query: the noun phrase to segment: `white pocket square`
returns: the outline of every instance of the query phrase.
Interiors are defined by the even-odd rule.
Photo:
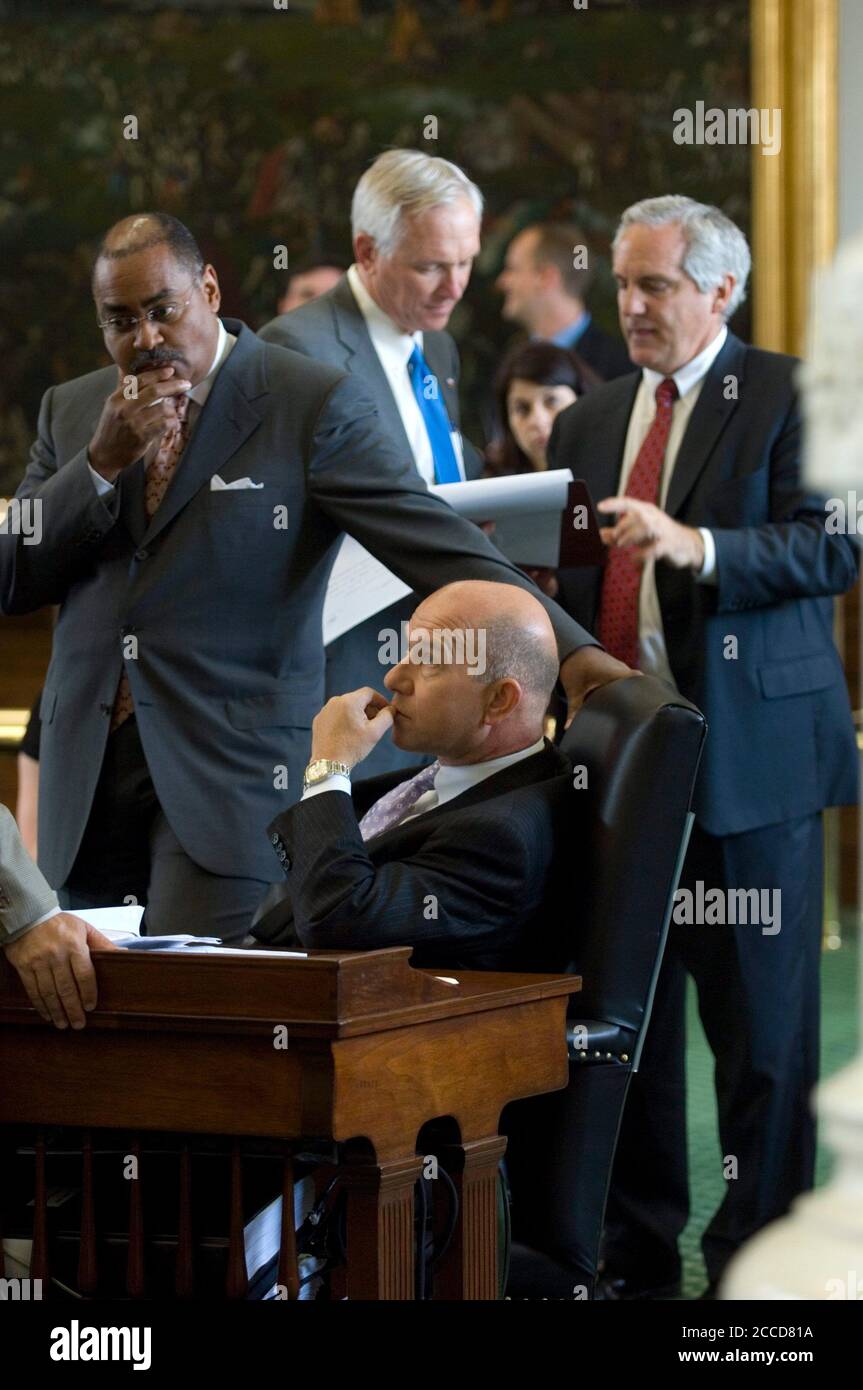
[[[264,483],[255,483],[248,477],[246,477],[226,482],[217,474],[211,477],[210,486],[210,491],[261,489],[264,487]]]

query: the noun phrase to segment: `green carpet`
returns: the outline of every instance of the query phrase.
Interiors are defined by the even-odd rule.
[[[698,1016],[694,986],[690,980],[687,1015],[688,1041],[687,1057],[690,1182],[692,1209],[689,1223],[680,1241],[683,1263],[683,1298],[696,1299],[706,1286],[706,1276],[699,1243],[701,1234],[722,1198],[724,1186],[716,1121],[713,1085],[713,1059]],[[822,954],[822,993],[821,1076],[826,1077],[849,1062],[856,1051],[858,970],[856,944],[848,935],[842,948]],[[829,1177],[832,1156],[819,1144],[815,1185],[821,1186]]]

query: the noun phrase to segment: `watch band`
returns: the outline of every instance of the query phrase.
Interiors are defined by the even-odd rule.
[[[303,787],[304,791],[334,775],[350,776],[351,766],[342,762],[326,759],[314,759],[306,767],[303,780]]]

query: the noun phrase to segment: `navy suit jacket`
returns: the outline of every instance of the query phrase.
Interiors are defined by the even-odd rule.
[[[658,562],[655,573],[669,662],[679,690],[705,713],[709,730],[695,794],[696,819],[708,833],[725,836],[855,801],[857,753],[844,674],[832,639],[833,599],[856,583],[859,554],[849,538],[826,532],[824,500],[807,491],[801,480],[799,404],[795,385],[796,359],[751,348],[730,334],[705,379],[681,443],[667,495],[666,512],[684,524],[711,528],[716,545],[717,584],[698,583],[692,573]],[[549,467],[567,467],[587,482],[594,501],[616,494],[628,424],[641,376],[637,371],[595,389],[557,417],[549,447]],[[562,571],[560,602],[582,623],[596,626],[603,568]]]
[[[272,881],[275,868],[262,831],[287,800],[298,796],[309,751],[311,721],[323,703],[325,663],[320,624],[327,581],[341,535],[347,530],[415,589],[426,594],[449,580],[474,577],[509,582],[538,592],[478,531],[418,483],[399,448],[381,430],[376,408],[355,378],[260,339],[244,325],[228,318],[225,327],[239,338],[215,380],[164,500],[151,521],[145,514],[143,458],[124,471],[112,496],[98,496],[85,453],[105,401],[118,382],[117,368],[105,368],[48,390],[41,405],[38,435],[19,495],[40,501],[41,543],[29,546],[24,536],[0,533],[0,608],[18,614],[49,604],[61,605],[41,706],[40,789],[40,866],[49,881],[61,886],[72,868],[91,809],[123,661],[128,674],[143,748],[161,807],[188,856],[213,873]],[[592,640],[555,605],[544,599],[564,654]],[[260,486],[249,490],[211,489],[215,473],[227,482],[247,477]]]
[[[576,819],[582,803],[572,788],[572,766],[562,753],[547,742],[541,751],[499,772],[441,806],[364,842],[357,825],[367,809],[383,794],[419,768],[360,781],[350,795],[333,790],[305,800],[277,817],[270,827],[271,840],[286,877],[286,883],[271,890],[251,930],[261,943],[350,950],[412,945],[414,965],[472,969],[559,971],[572,956],[570,928],[576,869],[572,846],[578,842]]]

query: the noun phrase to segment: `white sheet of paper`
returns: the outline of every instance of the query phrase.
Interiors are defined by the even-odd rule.
[[[133,904],[107,908],[75,909],[73,915],[85,921],[111,940],[132,936],[140,936],[140,928],[144,910],[143,906]]]
[[[410,592],[409,586],[400,580],[351,536],[345,535],[330,576],[323,612],[323,641],[327,644]]]
[[[439,484],[428,489],[446,501],[462,516],[475,521],[498,520],[504,517],[556,511],[559,516],[566,503],[568,486],[574,480],[569,468],[455,483]]]
[[[469,521],[496,521],[494,543],[514,564],[556,566],[559,556],[560,520],[573,476],[569,468],[551,471],[436,485],[430,489]],[[409,593],[409,588],[351,536],[344,537],[331,574],[323,611],[323,638],[325,645]]]

